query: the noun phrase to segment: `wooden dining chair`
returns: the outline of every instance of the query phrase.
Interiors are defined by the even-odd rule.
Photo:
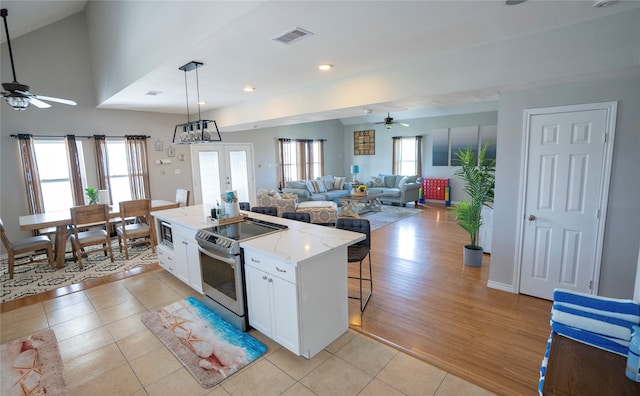
[[[153,233],[155,228],[150,213],[151,204],[149,199],[140,199],[138,200],[122,201],[119,203],[121,223],[116,229],[118,237],[119,251],[121,252],[124,247],[125,259],[129,260],[128,250],[129,246],[144,244],[148,243],[155,254],[155,249]]]
[[[190,192],[190,190],[182,189],[177,189],[176,192],[176,196],[175,201],[181,206],[189,206]]]
[[[109,205],[105,204],[94,204],[92,205],[77,206],[70,208],[73,231],[70,237],[73,253],[74,260],[78,262],[79,268],[82,269],[82,256],[88,254],[100,251],[104,252],[105,256],[109,254],[111,262],[114,261],[112,249],[111,240],[109,233],[110,226],[109,221]],[[84,247],[100,245],[100,248],[87,251]]]
[[[50,238],[46,236],[42,235],[25,238],[17,241],[11,242],[6,235],[2,220],[0,217],[0,237],[8,255],[8,267],[10,280],[14,278],[14,266],[25,265],[48,260],[52,268],[55,268],[53,250]],[[15,263],[16,258],[26,257],[24,253],[29,253],[30,260],[19,264]],[[40,255],[38,252],[46,249],[46,258],[35,259],[35,257]]]

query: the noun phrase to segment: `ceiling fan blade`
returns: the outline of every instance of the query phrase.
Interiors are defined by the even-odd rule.
[[[39,108],[49,108],[52,106],[49,104],[39,100],[34,97],[30,97],[29,99],[30,103]]]
[[[66,99],[51,97],[39,95],[33,95],[32,98],[37,98],[37,99],[50,101],[60,103],[74,106],[78,104],[74,101]]]

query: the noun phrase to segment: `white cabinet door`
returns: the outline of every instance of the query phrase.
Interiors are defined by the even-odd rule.
[[[257,330],[270,337],[271,337],[271,308],[269,284],[267,281],[267,277],[266,273],[250,266],[245,267],[247,291],[247,300],[249,319],[251,325]]]
[[[298,296],[296,284],[280,278],[279,274],[295,280],[295,268],[285,264],[280,264],[262,256],[253,254],[248,256],[247,263],[254,263],[245,267],[247,290],[247,300],[249,320],[250,324],[259,331],[271,338],[295,354],[300,354],[300,328],[298,312]],[[272,274],[264,270],[274,270]]]
[[[182,281],[187,284],[189,283],[189,271],[187,249],[188,242],[176,231],[174,226],[173,239],[175,259],[175,264],[176,270],[174,274],[177,277]]]
[[[173,227],[174,242],[174,246],[179,245],[175,250],[180,252],[180,262],[176,263],[178,270],[177,277],[202,294],[202,277],[200,265],[200,261],[197,241],[195,239],[195,230],[184,227]]]
[[[202,276],[200,264],[200,260],[198,248],[198,245],[194,238],[190,240],[187,240],[186,249],[187,253],[188,271],[189,274],[188,283],[191,287],[200,293],[203,293],[202,282]]]
[[[273,309],[272,326],[272,338],[281,345],[293,352],[299,355],[300,351],[298,308],[298,302],[296,285],[275,276],[270,275],[268,282],[271,286],[271,296]]]

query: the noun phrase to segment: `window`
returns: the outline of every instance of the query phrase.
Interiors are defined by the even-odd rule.
[[[298,165],[297,161],[298,157],[297,152],[297,146],[295,141],[280,141],[280,147],[281,165],[283,177],[284,182],[292,180],[299,180],[300,178],[298,174]]]
[[[422,143],[421,145],[422,137],[420,136],[410,137],[393,137],[393,160],[392,173],[402,175],[415,175],[420,176],[422,170],[421,159]]]
[[[73,203],[72,190],[69,169],[68,155],[64,139],[34,139],[33,141],[41,187],[45,212],[61,210],[67,210],[74,205]],[[80,141],[76,141],[76,146],[78,152],[81,176],[84,186],[86,179],[83,157],[82,145]]]
[[[295,180],[312,179],[323,175],[324,170],[323,157],[323,150],[324,140],[305,140],[279,139],[280,165],[280,173],[279,177],[282,185],[287,181]]]
[[[125,144],[124,140],[107,140],[107,150],[109,161],[109,179],[111,191],[112,202],[116,205],[121,201],[126,201],[132,199],[129,181]]]

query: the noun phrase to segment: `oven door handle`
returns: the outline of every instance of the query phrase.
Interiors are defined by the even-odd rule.
[[[233,268],[235,268],[236,260],[235,258],[224,257],[222,256],[216,255],[209,251],[199,246],[198,247],[199,251],[204,254],[214,259],[224,262],[228,264]]]

